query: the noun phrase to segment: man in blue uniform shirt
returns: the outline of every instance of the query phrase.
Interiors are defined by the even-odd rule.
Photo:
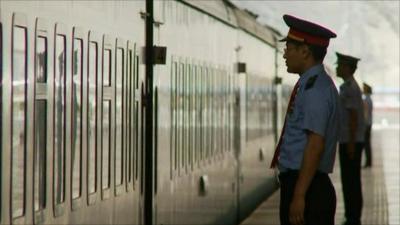
[[[284,15],[283,19],[290,28],[287,37],[281,41],[287,41],[284,56],[288,72],[301,75],[295,86],[290,99],[284,125],[271,167],[278,166],[280,171],[281,191],[280,216],[281,224],[301,225],[299,224],[333,225],[336,206],[336,198],[335,191],[328,174],[332,172],[334,163],[338,131],[339,114],[338,109],[339,99],[335,85],[324,69],[323,60],[326,54],[330,38],[337,37],[333,32],[319,25],[288,15]]]
[[[371,97],[372,93],[372,88],[369,84],[363,83],[363,89],[364,97],[363,95],[364,111],[365,126],[364,137],[364,145],[366,160],[364,167],[365,168],[371,167],[372,165],[371,141],[371,131],[373,118],[373,112],[372,114],[373,108],[373,102]]]
[[[339,151],[341,171],[341,176],[345,210],[345,214],[346,220],[345,225],[360,225],[361,214],[363,201],[362,197],[361,180],[360,174],[361,172],[361,154],[363,146],[365,125],[363,108],[362,93],[358,85],[353,76],[356,70],[359,59],[351,56],[337,53],[337,76],[342,78],[344,82],[340,87],[341,114],[339,144]]]

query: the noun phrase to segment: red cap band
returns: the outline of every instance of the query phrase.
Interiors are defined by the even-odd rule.
[[[300,31],[290,28],[287,36],[292,39],[299,41],[304,41],[310,44],[313,44],[321,46],[326,47],[329,45],[329,37],[328,39],[310,35],[311,34],[304,33]]]

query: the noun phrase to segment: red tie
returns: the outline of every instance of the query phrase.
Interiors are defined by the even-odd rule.
[[[276,147],[274,155],[270,165],[270,168],[274,168],[276,166],[280,152],[280,147],[282,143],[283,135],[285,130],[287,117],[290,107],[291,108],[295,98],[299,85],[299,81],[297,81],[292,91],[288,105],[287,110],[285,117],[285,120],[278,143]]]

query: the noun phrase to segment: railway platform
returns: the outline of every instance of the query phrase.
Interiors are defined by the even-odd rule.
[[[400,224],[400,185],[399,172],[400,168],[399,151],[399,127],[398,123],[389,125],[384,123],[378,123],[373,125],[372,138],[371,142],[373,151],[373,166],[370,168],[362,168],[362,182],[364,205],[362,215],[362,225],[396,225]],[[261,204],[252,214],[241,223],[241,225],[273,225],[280,224],[279,219],[279,204],[280,194],[278,190]],[[335,187],[337,199],[337,204],[335,220],[335,224],[340,225],[344,222],[344,207],[341,182],[340,177],[340,169],[339,158],[337,154],[334,171],[330,176]],[[363,156],[362,166],[364,162],[364,154]]]

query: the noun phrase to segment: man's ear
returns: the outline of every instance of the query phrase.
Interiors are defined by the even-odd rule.
[[[301,53],[304,57],[305,58],[309,57],[311,53],[311,52],[308,46],[304,44],[300,46],[298,47],[300,47],[300,51]]]

